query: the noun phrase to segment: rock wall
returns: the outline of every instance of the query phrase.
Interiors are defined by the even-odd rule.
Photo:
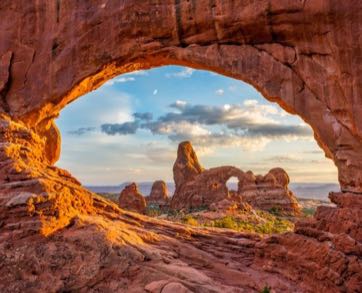
[[[268,100],[276,102],[287,111],[301,116],[313,129],[315,138],[328,157],[334,160],[339,172],[339,179],[343,191],[362,192],[362,136],[361,67],[357,66],[361,49],[358,40],[360,33],[360,1],[341,1],[331,0],[309,1],[226,1],[210,0],[190,1],[184,0],[156,4],[151,1],[128,1],[121,4],[117,0],[92,2],[86,1],[37,1],[3,0],[0,9],[1,40],[0,53],[0,80],[1,110],[15,119],[20,119],[29,127],[34,128],[46,138],[45,127],[69,102],[99,86],[110,78],[129,71],[163,65],[178,64],[213,71],[252,83]],[[57,149],[50,143],[47,152],[56,160]]]
[[[259,175],[255,176],[251,171],[245,172],[233,166],[225,166],[213,168],[206,170],[199,163],[195,152],[190,142],[186,141],[179,144],[177,156],[173,170],[176,189],[171,202],[171,207],[175,209],[190,209],[210,206],[226,199],[238,202],[245,202],[256,208],[266,210],[274,209],[286,214],[295,215],[300,214],[300,209],[295,196],[288,188],[289,180],[288,174],[282,168],[275,168],[271,170],[264,176]],[[229,191],[226,184],[231,177],[236,177],[238,180],[238,190],[233,192]]]
[[[361,265],[362,121],[360,46],[362,2],[357,0],[346,1],[328,0],[310,1],[267,0],[249,1],[217,0],[139,1],[97,0],[93,1],[1,0],[0,5],[0,157],[0,292],[44,291],[49,292],[85,290],[139,292],[184,287],[193,292],[232,291],[260,292],[266,283],[278,292],[358,292],[362,286]],[[330,195],[337,207],[319,209],[315,218],[298,226],[295,233],[260,239],[254,236],[189,228],[130,214],[84,189],[69,173],[53,166],[59,156],[60,136],[53,121],[67,104],[119,74],[168,64],[178,64],[212,71],[248,82],[257,88],[268,100],[276,102],[287,111],[298,115],[313,128],[315,139],[328,157],[334,161],[338,169],[341,193]]]

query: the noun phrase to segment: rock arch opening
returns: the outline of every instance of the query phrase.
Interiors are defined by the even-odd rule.
[[[265,281],[277,291],[354,292],[361,288],[361,264],[357,261],[361,250],[362,139],[360,66],[356,66],[360,50],[359,38],[361,24],[360,1],[240,1],[237,6],[234,1],[176,1],[168,3],[141,1],[32,1],[1,1],[0,34],[0,215],[1,237],[6,244],[3,248],[0,290],[20,291],[28,287],[38,291],[107,290],[181,290],[202,291],[214,286],[218,291],[236,289],[261,291]],[[54,166],[59,156],[60,135],[53,121],[67,104],[118,74],[170,64],[184,65],[213,71],[248,82],[260,90],[268,100],[277,102],[286,111],[297,114],[313,128],[315,139],[338,169],[341,192],[329,195],[337,207],[319,208],[316,217],[296,226],[295,233],[263,239],[226,233],[222,236],[160,222],[125,212],[87,191],[66,171]],[[84,234],[90,235],[98,241],[85,241]],[[164,271],[162,282],[153,272]],[[220,257],[220,251],[227,257],[228,267]],[[108,266],[115,263],[111,275]],[[64,264],[63,259],[73,260]],[[235,257],[235,245],[239,253]],[[175,256],[175,247],[180,248]]]
[[[283,166],[292,178],[292,183],[299,183],[296,188],[308,188],[310,178],[314,179],[313,183],[329,183],[335,181],[333,164],[324,158],[322,153],[314,142],[311,130],[302,120],[288,114],[274,104],[268,103],[260,93],[248,84],[207,71],[199,71],[189,67],[169,66],[146,71],[142,70],[128,73],[109,80],[99,89],[74,102],[63,111],[57,121],[63,134],[63,155],[58,166],[68,169],[93,191],[110,194],[115,200],[124,186],[130,182],[138,182],[142,194],[149,195],[152,181],[161,178],[173,187],[172,165],[176,158],[177,144],[184,140],[190,140],[201,156],[205,165],[211,167],[233,165],[245,171],[251,169],[256,174],[266,174],[274,167]],[[210,191],[220,189],[221,194],[228,193],[228,178],[221,182],[216,177],[214,182],[208,183]],[[238,172],[229,171],[232,178],[237,178],[236,186],[229,188],[230,194],[237,195],[239,190],[246,192],[239,183]],[[267,190],[271,185],[266,184],[263,191],[260,182],[258,194],[268,194]],[[312,195],[324,200],[328,200],[325,191]],[[255,204],[255,198],[249,198],[249,202]],[[207,201],[203,199],[201,205],[205,205]],[[318,169],[317,174],[310,171]],[[318,193],[318,186],[314,189]]]
[[[236,193],[238,190],[239,179],[235,176],[231,176],[226,182],[226,186],[228,189],[229,193]]]

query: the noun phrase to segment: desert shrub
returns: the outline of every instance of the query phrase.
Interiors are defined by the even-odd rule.
[[[316,209],[314,208],[303,208],[302,211],[303,215],[307,217],[313,216],[315,213]]]
[[[194,226],[198,226],[199,224],[197,220],[198,219],[196,219],[191,215],[187,215],[182,218],[182,222],[188,225]]]
[[[161,215],[162,214],[162,210],[157,206],[158,207],[152,206],[148,206],[146,209],[145,214],[152,217],[156,217]]]
[[[204,205],[201,206],[193,208],[191,208],[187,211],[190,213],[200,212],[203,211],[208,210],[208,206]]]
[[[232,217],[230,216],[229,216],[219,219],[213,221],[213,227],[224,228],[232,229],[234,230],[238,230],[238,224],[236,220]]]
[[[269,213],[270,213],[276,216],[280,216],[281,215],[281,211],[279,207],[273,207],[269,209]]]
[[[260,292],[261,293],[270,293],[271,292],[271,288],[269,286],[265,286]]]
[[[263,218],[260,222],[249,221],[245,221],[235,218],[231,216],[227,216],[223,218],[207,222],[204,224],[205,226],[221,228],[226,228],[242,232],[251,232],[263,234],[283,233],[287,231],[291,231],[294,227],[293,223],[289,221],[284,219],[278,218],[266,212],[259,211],[259,216]]]
[[[99,193],[97,194],[103,197],[116,203],[118,203],[119,194],[113,193]]]

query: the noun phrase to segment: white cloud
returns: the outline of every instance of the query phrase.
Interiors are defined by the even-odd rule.
[[[224,95],[224,90],[222,89],[217,89],[215,92],[216,94],[220,96]]]
[[[166,77],[170,78],[174,77],[179,78],[187,78],[191,77],[193,73],[195,70],[191,68],[185,68],[179,71],[174,73],[170,73],[166,74]]]
[[[120,77],[112,79],[106,82],[105,85],[110,86],[114,85],[116,83],[124,83],[132,81],[135,81],[135,78],[134,77],[130,77],[122,76],[124,77]]]
[[[157,95],[158,91],[158,89],[154,89],[153,94],[153,95]]]
[[[130,72],[125,75],[130,75],[143,76],[147,76],[148,74],[149,73],[145,70],[135,70],[137,71]]]
[[[189,136],[199,136],[206,135],[210,134],[210,131],[206,128],[201,126],[200,124],[192,123],[185,121],[179,121],[181,122],[176,122],[158,123],[154,125],[158,128],[156,129],[152,129],[153,132],[158,134],[165,135]]]
[[[225,104],[221,106],[191,105],[182,100],[178,100],[169,106],[176,111],[166,113],[154,120],[148,119],[143,122],[129,122],[122,124],[107,124],[107,128],[111,129],[113,134],[131,134],[136,133],[137,129],[149,130],[153,134],[166,136],[173,142],[179,142],[185,140],[191,140],[194,144],[204,148],[221,147],[232,147],[239,146],[245,150],[260,150],[264,148],[266,144],[273,140],[294,141],[300,139],[313,139],[309,128],[303,125],[289,124],[284,124],[276,118],[280,117],[280,113],[277,108],[271,105],[267,105],[259,104],[257,100],[247,100],[241,105],[229,104]],[[137,115],[142,115],[142,113],[137,113]]]

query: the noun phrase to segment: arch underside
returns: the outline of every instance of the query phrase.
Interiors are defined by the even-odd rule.
[[[330,0],[318,1],[179,1],[85,1],[25,1],[3,0],[0,5],[0,62],[0,224],[3,228],[0,235],[10,246],[4,250],[11,255],[11,245],[18,245],[25,254],[17,261],[7,258],[9,278],[15,289],[31,282],[28,263],[34,263],[30,257],[37,256],[47,272],[52,271],[45,258],[58,255],[49,247],[57,244],[73,260],[80,256],[71,250],[76,247],[76,241],[84,241],[82,229],[99,241],[101,247],[81,248],[82,253],[92,250],[101,259],[101,248],[110,253],[98,263],[89,259],[94,269],[93,275],[81,270],[75,274],[85,281],[58,281],[62,289],[89,288],[104,274],[105,262],[120,261],[114,247],[122,254],[128,254],[134,257],[130,267],[123,266],[124,271],[141,267],[137,279],[137,289],[156,279],[152,272],[152,265],[162,271],[171,270],[162,277],[170,281],[178,274],[177,281],[193,291],[213,287],[222,290],[223,286],[259,290],[263,279],[286,291],[296,287],[299,291],[318,290],[351,290],[361,285],[362,153],[362,109],[358,38],[360,34],[359,0],[354,3]],[[87,191],[66,171],[53,166],[60,154],[60,135],[53,120],[67,104],[117,75],[131,71],[171,64],[176,64],[212,71],[251,83],[269,100],[277,103],[288,112],[298,115],[313,128],[315,139],[338,169],[341,192],[330,196],[338,207],[332,208],[319,207],[315,219],[297,225],[296,232],[262,240],[250,235],[241,240],[234,234],[219,235],[209,231],[198,231],[127,213]],[[206,276],[197,282],[191,275],[174,269],[180,263]],[[20,240],[34,237],[44,253],[20,245]],[[232,265],[228,269],[211,249],[214,245]],[[22,262],[23,280],[18,282],[12,270]],[[236,282],[232,277],[222,280],[216,276],[232,272],[245,281]],[[114,268],[114,274],[131,282],[120,269]],[[178,259],[170,247],[175,245],[179,248]],[[244,248],[235,256],[235,246]],[[206,259],[202,270],[202,262],[197,253]],[[151,279],[138,277],[147,272]],[[247,277],[241,272],[251,270]],[[305,252],[299,252],[301,242]],[[215,260],[218,265],[208,267]],[[313,271],[322,271],[321,276]]]

